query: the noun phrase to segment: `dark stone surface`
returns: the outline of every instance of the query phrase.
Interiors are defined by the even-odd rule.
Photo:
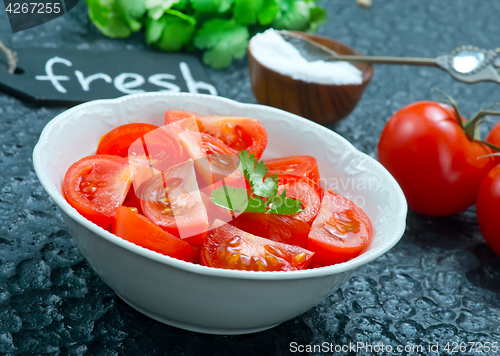
[[[413,213],[409,213],[407,230],[400,243],[387,254],[365,267],[347,283],[319,305],[300,316],[268,331],[244,336],[214,336],[192,333],[158,323],[140,314],[126,305],[95,275],[77,249],[53,203],[44,192],[33,171],[31,160],[32,150],[44,125],[65,107],[40,107],[0,94],[0,353],[8,355],[44,354],[49,355],[284,355],[289,354],[291,341],[303,345],[319,345],[324,342],[340,345],[356,342],[391,345],[425,345],[425,352],[392,353],[412,355],[433,354],[427,350],[428,343],[465,342],[500,342],[500,260],[485,244],[477,225],[474,209],[448,218],[429,218]],[[500,1],[375,0],[372,9],[358,8],[353,1],[331,0],[323,2],[330,15],[329,23],[319,29],[319,33],[338,39],[368,54],[420,56],[434,56],[447,53],[459,45],[470,44],[485,48],[500,48],[498,16]],[[331,127],[363,151],[375,157],[377,141],[384,124],[395,111],[413,101],[436,98],[430,89],[437,86],[456,98],[467,116],[497,101],[500,87],[491,83],[468,85],[456,82],[438,69],[419,67],[377,66],[375,76],[358,107],[346,120]],[[106,39],[89,23],[84,4],[80,3],[72,12],[45,25],[15,34],[11,33],[4,8],[0,5],[0,40],[10,47],[57,47],[91,49],[145,49],[140,34],[127,41]],[[246,60],[241,60],[225,71],[208,71],[222,95],[242,102],[254,102],[247,73]],[[359,354],[388,354],[374,351]]]

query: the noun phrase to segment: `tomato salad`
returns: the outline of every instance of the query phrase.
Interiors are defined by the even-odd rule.
[[[142,247],[174,258],[215,268],[257,271],[289,271],[326,266],[347,261],[359,255],[372,237],[372,225],[366,214],[350,200],[329,190],[325,191],[319,185],[320,177],[316,159],[310,156],[291,156],[264,161],[260,159],[267,145],[267,132],[259,121],[250,118],[201,115],[190,111],[170,110],[165,114],[165,126],[160,127],[144,123],[136,123],[119,126],[102,137],[94,155],[83,158],[69,167],[64,178],[63,191],[66,199],[82,216],[119,237]]]

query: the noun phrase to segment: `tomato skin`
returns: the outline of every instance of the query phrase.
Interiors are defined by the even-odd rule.
[[[193,160],[190,160],[160,173],[150,179],[143,184],[137,193],[137,195],[141,201],[141,206],[143,214],[164,230],[177,237],[181,238],[194,246],[200,246],[206,234],[208,227],[208,219],[206,210],[201,198],[196,179]]]
[[[103,154],[116,155],[122,157],[127,157],[130,146],[138,139],[142,136],[159,128],[158,126],[144,123],[132,123],[128,124],[122,125],[108,132],[108,133],[101,137],[97,150],[97,154]]]
[[[304,222],[287,215],[274,214],[270,213],[256,213],[248,212],[240,215],[233,220],[228,221],[229,224],[237,228],[253,235],[269,239],[278,242],[301,247],[307,250],[308,242],[308,237],[310,230],[310,226]]]
[[[97,225],[105,229],[112,223],[117,209],[123,202],[131,185],[135,172],[135,166],[129,164],[128,160],[117,156],[105,155],[93,155],[81,159],[69,167],[65,175],[63,185],[64,195],[69,204],[73,207],[83,216]]]
[[[481,184],[478,195],[477,202],[477,214],[480,228],[487,244],[496,254],[500,255],[500,229],[498,223],[500,215],[500,165],[498,165],[490,171]]]
[[[235,227],[216,219],[214,227],[207,235],[200,252],[200,256],[201,264],[206,266],[225,269],[232,269],[256,271],[285,271],[300,270],[306,268],[314,254],[306,249],[273,241],[247,233]]]
[[[486,139],[486,141],[500,148],[500,122],[498,122],[493,128],[488,135]],[[500,156],[495,156],[496,163],[500,163]]]
[[[306,155],[301,156],[297,155],[291,156],[267,160],[264,162],[267,166],[269,174],[276,173],[291,174],[311,179],[313,181],[318,185],[320,181],[319,169],[318,171],[317,161],[314,157]]]
[[[194,262],[198,254],[196,250],[187,243],[166,232],[154,224],[151,220],[124,206],[118,207],[112,229],[112,233],[123,239],[150,250],[178,259],[188,262]]]
[[[244,117],[230,117],[203,115],[189,111],[175,110],[166,111],[165,118],[165,124],[168,125],[172,123],[195,117],[199,131],[210,135],[220,140],[229,147],[236,151],[247,150],[255,155],[259,160],[262,155],[267,145],[268,140],[267,133],[265,129],[258,120]]]
[[[297,219],[305,222],[311,226],[319,211],[321,203],[321,197],[317,190],[317,185],[310,179],[287,174],[279,174],[278,177],[279,184],[278,189],[278,194],[282,194],[285,189],[287,198],[296,199],[302,201],[303,212],[298,213],[292,216]]]
[[[450,106],[428,101],[424,101],[411,104],[403,108],[393,115],[383,130],[378,147],[378,159],[399,183],[406,197],[410,208],[419,213],[432,216],[443,216],[455,214],[466,209],[475,203],[480,183],[489,170],[494,166],[494,158],[477,158],[492,153],[490,149],[480,142],[468,139],[458,123],[454,110]]]
[[[329,190],[326,192],[322,202],[320,211],[311,228],[308,244],[308,250],[316,252],[311,265],[315,267],[327,266],[347,261],[359,255],[364,247],[371,239],[373,231],[372,225],[370,220],[360,207],[353,202],[346,198]]]
[[[491,143],[498,147],[500,147],[500,122],[498,122],[493,128],[488,135],[486,139],[486,141]]]

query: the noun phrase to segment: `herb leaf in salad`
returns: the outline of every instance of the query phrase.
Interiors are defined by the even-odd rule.
[[[239,153],[239,163],[238,170],[242,173],[252,189],[253,194],[249,194],[246,190],[240,187],[224,186],[213,191],[211,195],[211,201],[216,205],[225,209],[239,213],[246,212],[267,212],[271,213],[292,215],[304,211],[302,208],[302,201],[288,198],[287,199],[285,190],[278,196],[278,178],[276,173],[271,176],[267,176],[268,170],[264,161],[258,161],[253,154],[249,154],[248,150],[244,150]]]

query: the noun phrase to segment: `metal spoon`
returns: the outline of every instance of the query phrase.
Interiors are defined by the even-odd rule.
[[[500,48],[493,50],[486,50],[471,46],[466,46],[458,47],[449,54],[433,58],[396,57],[376,56],[350,55],[340,55],[331,49],[325,46],[296,33],[285,31],[279,31],[280,35],[288,42],[298,49],[305,59],[312,61],[318,60],[331,61],[344,61],[362,63],[411,65],[434,66],[445,70],[457,80],[467,83],[473,83],[483,81],[492,81],[500,84]]]

